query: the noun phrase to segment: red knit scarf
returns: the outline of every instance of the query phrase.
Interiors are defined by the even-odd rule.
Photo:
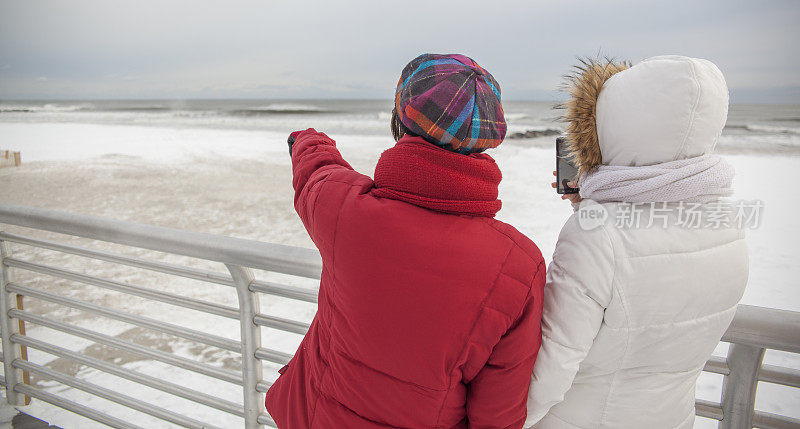
[[[494,160],[488,155],[482,153],[465,155],[452,152],[432,144],[419,137],[403,136],[394,147],[383,152],[375,168],[373,196],[400,200],[425,208],[450,214],[476,216],[492,217],[501,209],[501,201],[497,199],[501,173]]]

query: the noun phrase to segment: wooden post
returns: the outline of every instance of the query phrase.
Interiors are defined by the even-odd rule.
[[[28,361],[27,346],[23,345],[20,345],[20,359]],[[25,327],[25,323],[22,319],[18,319],[18,329],[20,335],[26,335]],[[30,374],[27,370],[23,370],[23,383],[27,385],[31,385],[30,378]],[[23,309],[23,295],[17,295],[16,298],[17,307],[21,312]],[[31,401],[31,398],[25,394],[24,401],[25,405],[29,405]]]
[[[6,150],[2,150],[0,153],[0,167],[6,167],[17,166],[21,165],[21,152],[15,151]]]

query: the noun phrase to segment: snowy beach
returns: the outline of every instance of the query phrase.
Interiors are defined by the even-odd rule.
[[[0,149],[22,151],[22,166],[0,169],[0,202],[16,204],[310,248],[314,248],[292,207],[291,172],[285,140],[289,131],[309,127],[328,132],[355,170],[371,176],[379,154],[393,144],[388,131],[388,101],[268,103],[242,102],[177,103],[177,102],[0,103]],[[734,200],[762,201],[760,224],[747,232],[750,249],[750,280],[742,303],[800,311],[800,292],[795,279],[800,278],[800,225],[797,221],[800,203],[784,186],[800,180],[800,110],[797,106],[733,107],[718,149],[737,169]],[[561,226],[573,210],[550,187],[554,162],[553,137],[508,140],[491,152],[504,174],[499,193],[504,206],[498,216],[533,239],[549,262]],[[231,338],[238,338],[238,325],[139,300],[121,300],[120,295],[65,281],[52,281],[44,275],[20,274],[30,284],[46,290],[69,290],[65,295],[180,324]],[[15,245],[21,258],[46,258],[48,264],[235,306],[235,296],[229,288],[197,285],[159,275]],[[239,390],[225,383],[191,379],[160,365],[121,354],[112,356],[118,364],[203,390],[215,389],[233,401],[239,401]],[[29,299],[27,308],[108,334],[141,338],[142,330]],[[509,102],[506,108],[511,131],[561,129],[548,103]],[[757,400],[758,409],[800,417],[800,394],[790,389],[761,383]],[[237,367],[226,352],[152,335],[152,347],[169,349],[224,367]],[[77,374],[105,386],[129,386],[119,379],[88,368],[67,364],[44,353],[32,353],[31,360]],[[313,318],[315,307],[270,297],[262,300],[262,312],[308,322]],[[98,426],[71,413],[35,402],[30,412],[66,428]],[[178,411],[191,404],[132,384],[127,393]],[[99,399],[90,399],[94,405],[148,427],[168,427],[136,412]],[[292,354],[301,336],[265,329],[263,343]],[[193,405],[194,417],[224,427],[235,427],[240,421],[210,408]],[[702,374],[697,397],[718,401],[722,377]],[[40,327],[30,327],[29,334],[50,339],[60,338],[72,350],[96,347]],[[765,362],[800,368],[800,360],[787,354],[768,352]],[[77,400],[89,396],[47,381],[39,381],[40,387],[59,386],[55,392]],[[95,247],[155,258],[154,252],[133,253],[105,243],[89,243]],[[192,265],[222,272],[225,268],[194,260]],[[276,366],[266,367],[266,378],[274,379]],[[695,427],[716,426],[699,418]],[[8,227],[9,232],[30,233],[22,228]],[[297,281],[301,286],[314,287],[313,282]],[[188,262],[188,258],[173,257],[174,262]]]

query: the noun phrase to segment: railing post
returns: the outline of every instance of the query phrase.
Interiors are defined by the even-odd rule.
[[[730,374],[724,377],[723,382],[721,406],[723,410],[723,419],[719,424],[719,429],[751,429],[758,381],[758,373],[760,369],[765,349],[755,346],[733,343],[730,347],[727,357],[727,364],[730,370]]]
[[[11,250],[9,244],[4,241],[0,241],[0,329],[2,329],[3,364],[3,370],[6,386],[6,397],[9,404],[14,405],[24,405],[25,401],[23,397],[16,392],[15,388],[19,381],[22,372],[11,365],[14,360],[19,358],[19,348],[13,344],[10,339],[13,334],[18,333],[18,328],[9,316],[9,311],[15,307],[17,301],[16,294],[7,292],[7,286],[12,280],[11,269],[5,265],[5,259],[11,256]]]
[[[16,293],[16,308],[21,311],[24,310],[24,296]],[[25,336],[26,334],[25,322],[20,319],[17,320],[18,332],[20,335]],[[20,344],[19,346],[21,359],[27,361],[28,357],[27,346]],[[30,373],[26,370],[22,370],[22,380],[25,385],[30,385]],[[31,400],[30,396],[24,395],[24,405],[30,405]]]
[[[258,417],[264,407],[261,395],[256,389],[257,383],[262,379],[262,365],[255,355],[256,350],[261,346],[260,328],[254,323],[254,317],[260,309],[257,294],[250,291],[249,287],[254,280],[254,276],[251,269],[235,265],[225,264],[229,271],[236,285],[239,304],[242,353],[242,366],[245,424],[245,429],[254,429],[262,427],[258,422]]]

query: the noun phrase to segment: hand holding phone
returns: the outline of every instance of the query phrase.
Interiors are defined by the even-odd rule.
[[[561,195],[561,200],[568,200],[574,204],[579,203],[583,200],[577,192],[572,194],[565,194]],[[573,181],[574,182],[568,182],[568,186],[575,188],[577,188],[577,183]],[[555,181],[551,183],[551,188],[557,188],[557,184]],[[558,174],[554,170],[552,173],[554,177]]]

